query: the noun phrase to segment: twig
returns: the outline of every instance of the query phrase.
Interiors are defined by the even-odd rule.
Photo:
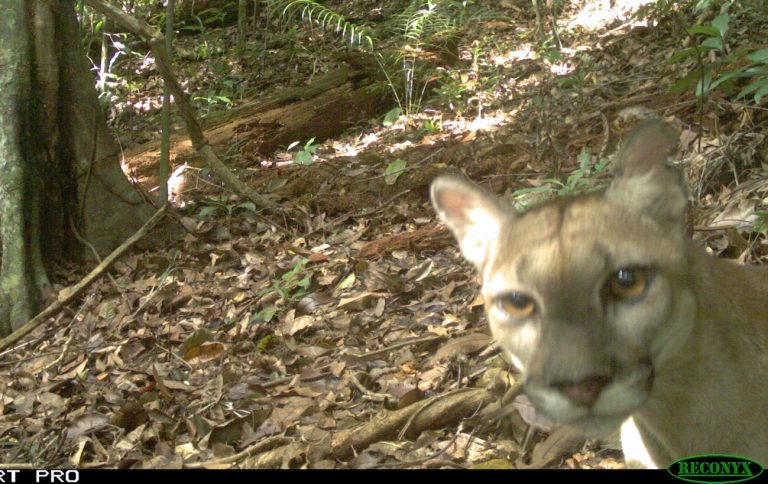
[[[274,436],[251,446],[240,452],[223,458],[200,462],[185,464],[184,467],[191,469],[200,469],[234,463],[253,455],[261,453],[289,444],[293,440],[283,436]]]
[[[347,379],[351,383],[361,392],[364,399],[376,402],[382,403],[388,401],[397,400],[397,399],[388,394],[376,393],[369,390],[353,375],[349,375]]]
[[[77,229],[71,216],[67,218],[69,218],[70,228],[76,239],[84,245],[89,248],[94,256],[97,263],[101,263],[102,260],[98,252],[91,242],[83,237],[82,236]],[[111,274],[106,274],[117,290],[120,294],[124,294],[117,282]]]
[[[58,357],[53,361],[49,364],[45,366],[45,370],[52,368],[62,362],[69,351],[72,342],[74,337],[74,335],[70,333],[70,334],[65,342],[61,351]]]
[[[431,336],[419,338],[415,338],[399,342],[392,345],[369,352],[360,354],[352,353],[347,353],[351,356],[365,360],[373,358],[382,354],[389,353],[397,349],[415,344],[439,341],[446,339],[448,336]]]
[[[433,405],[440,402],[442,399],[446,399],[461,393],[472,392],[476,391],[478,389],[467,387],[463,387],[437,396],[427,402],[410,415],[404,426],[403,426],[398,435],[398,440],[402,440],[410,428],[415,419],[428,410]]]

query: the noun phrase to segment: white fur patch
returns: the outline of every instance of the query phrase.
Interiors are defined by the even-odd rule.
[[[621,425],[621,437],[622,447],[627,465],[631,468],[646,468],[653,469],[658,468],[651,457],[643,441],[634,419],[630,417]]]
[[[468,210],[466,214],[469,222],[463,229],[463,234],[459,240],[462,253],[466,259],[478,267],[482,267],[487,260],[499,235],[499,220],[486,210],[475,208],[477,209]]]

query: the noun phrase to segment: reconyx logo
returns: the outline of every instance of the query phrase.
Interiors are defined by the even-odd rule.
[[[668,472],[673,476],[685,481],[697,483],[716,483],[720,484],[741,482],[755,478],[763,472],[762,466],[753,460],[741,457],[729,455],[712,454],[688,457],[674,462],[668,467]]]

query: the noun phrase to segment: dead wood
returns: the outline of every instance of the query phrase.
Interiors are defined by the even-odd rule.
[[[382,411],[366,424],[340,431],[333,436],[328,449],[312,449],[321,455],[326,454],[338,459],[345,459],[379,441],[396,439],[402,431],[406,437],[414,438],[424,431],[454,426],[464,419],[490,403],[497,397],[484,388],[465,388],[446,394],[437,396],[411,405],[402,409],[391,411]],[[260,455],[255,462],[257,467],[268,468],[279,466],[288,449],[278,448]],[[324,441],[321,445],[328,444]]]
[[[243,136],[252,140],[242,149],[246,152],[257,152],[262,155],[267,155],[296,141],[304,142],[312,138],[318,143],[338,135],[359,124],[382,113],[382,96],[376,93],[374,86],[353,87],[348,83],[343,83],[333,87],[329,86],[322,91],[322,96],[313,96],[309,94],[321,90],[315,86],[307,86],[308,92],[299,94],[305,99],[284,104],[278,109],[274,109],[260,117],[252,130],[238,131],[238,135]]]
[[[211,114],[205,119],[204,124],[209,128],[235,118],[242,118],[276,109],[289,104],[308,100],[330,90],[344,85],[351,79],[357,75],[347,67],[344,66],[317,77],[309,85],[285,88],[276,93],[258,101],[249,102],[227,110]]]
[[[365,80],[356,72],[345,66],[316,78],[306,86],[287,88],[263,99],[212,114],[203,121],[208,142],[214,146],[229,144],[235,139],[243,141],[239,148],[241,155],[240,165],[257,164],[251,159],[254,153],[266,157],[296,141],[305,142],[311,138],[318,142],[339,135],[360,122],[380,114],[387,106],[383,101],[383,93],[377,91],[369,79]],[[128,157],[133,159],[142,158],[140,173],[142,177],[155,177],[154,173],[148,171],[159,159],[159,141],[151,141],[130,150]],[[176,160],[194,158],[194,149],[182,136],[172,136],[171,145]]]

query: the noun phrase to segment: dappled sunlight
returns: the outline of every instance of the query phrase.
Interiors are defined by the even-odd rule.
[[[583,6],[574,16],[569,19],[563,19],[563,23],[570,29],[577,28],[582,28],[590,31],[594,31],[606,28],[610,24],[615,21],[626,22],[641,7],[653,3],[654,0],[616,0],[612,2],[609,0],[597,0],[585,2]],[[637,24],[645,24],[644,20],[638,19]]]
[[[522,44],[519,49],[510,51],[492,56],[492,61],[497,65],[506,65],[515,62],[528,59],[535,59],[537,55],[530,44]]]
[[[502,124],[508,119],[508,115],[498,115],[494,116],[478,117],[467,123],[464,129],[471,132],[476,131],[490,131]]]

